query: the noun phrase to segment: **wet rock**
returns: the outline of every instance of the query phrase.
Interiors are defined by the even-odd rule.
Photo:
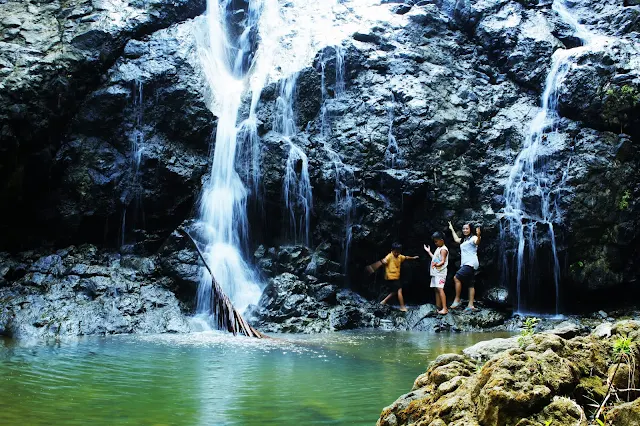
[[[45,202],[46,195],[58,188],[54,185],[41,185],[51,179],[51,163],[71,119],[78,110],[82,100],[100,84],[101,76],[112,66],[129,39],[145,37],[155,31],[200,14],[205,10],[205,2],[201,0],[190,0],[142,2],[128,1],[115,5],[107,3],[98,6],[83,0],[68,2],[53,1],[40,3],[9,0],[2,3],[3,17],[0,26],[3,47],[0,51],[0,146],[0,179],[3,183],[0,192],[2,205],[13,205],[10,218],[2,226],[3,240],[1,245],[14,248],[43,241],[47,231],[55,231],[55,227],[35,228],[30,224],[48,220],[52,206]],[[102,118],[110,118],[107,112]]]
[[[150,258],[121,257],[112,253],[100,251],[91,246],[70,247],[56,255],[34,256],[26,263],[30,272],[18,278],[9,277],[8,284],[0,289],[0,333],[22,339],[45,339],[98,334],[185,332],[190,330],[182,305],[168,287],[167,279],[155,277],[155,260]]]
[[[559,324],[550,330],[546,330],[544,333],[554,334],[563,338],[568,339],[572,338],[578,335],[582,331],[582,327],[570,321],[566,321]]]

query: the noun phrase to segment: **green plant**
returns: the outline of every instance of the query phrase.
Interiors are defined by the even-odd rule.
[[[570,272],[574,274],[578,273],[579,271],[579,270],[583,269],[585,265],[583,261],[578,261],[570,265]]]
[[[633,371],[635,371],[635,363],[632,356],[632,344],[633,342],[631,338],[626,336],[622,336],[615,339],[613,343],[613,351],[616,362],[617,362],[616,367],[613,372],[612,379],[610,380],[606,395],[595,414],[594,418],[599,424],[604,425],[606,422],[606,417],[603,413],[604,422],[600,422],[599,418],[611,394],[612,386],[618,370],[623,361],[628,362],[630,370],[629,382],[628,387],[633,381]]]
[[[546,420],[545,422],[545,426],[550,426],[552,424],[553,420]]]
[[[622,211],[628,209],[629,207],[629,202],[631,197],[631,193],[629,189],[626,189],[623,193],[620,200],[618,204],[618,209]]]
[[[614,354],[616,358],[620,358],[626,355],[627,356],[631,354],[631,349],[632,339],[628,337],[619,337],[614,341],[613,348]]]
[[[541,319],[533,317],[527,317],[523,322],[521,329],[521,334],[518,338],[518,344],[523,350],[527,345],[531,337],[535,332],[535,328]]]
[[[595,419],[598,425],[599,426],[606,426],[606,417],[604,414],[603,417],[604,420],[599,419]]]
[[[611,125],[620,125],[621,133],[630,116],[634,118],[633,111],[640,103],[640,94],[636,88],[628,85],[620,87],[611,87],[606,90],[603,105],[602,114],[604,121]]]

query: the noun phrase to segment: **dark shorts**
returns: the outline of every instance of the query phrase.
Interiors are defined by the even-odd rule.
[[[402,282],[401,280],[386,280],[387,286],[389,287],[390,291],[396,291],[402,288],[403,287]]]
[[[456,272],[455,276],[465,285],[469,287],[474,287],[474,280],[475,272],[474,268],[468,265],[464,265]]]

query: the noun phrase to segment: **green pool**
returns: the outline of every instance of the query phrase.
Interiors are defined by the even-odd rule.
[[[374,424],[382,408],[410,389],[416,376],[425,370],[428,362],[440,354],[459,350],[476,342],[506,334],[440,334],[400,332],[359,331],[306,336],[296,335],[277,336],[282,340],[260,341],[209,332],[184,335],[118,336],[67,341],[53,345],[18,343],[0,339],[0,425],[98,424],[111,425],[344,425]]]

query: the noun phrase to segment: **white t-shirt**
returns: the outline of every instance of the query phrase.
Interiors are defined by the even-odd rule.
[[[467,265],[473,267],[476,271],[479,267],[479,262],[477,254],[477,250],[478,246],[476,244],[477,236],[473,236],[465,240],[460,244],[461,252],[461,266]]]
[[[440,267],[436,268],[431,265],[430,271],[430,275],[433,276],[447,275],[447,268],[449,259],[449,255],[446,256],[445,263]],[[434,252],[432,262],[438,263],[442,262],[443,252],[446,251],[448,252],[448,248],[443,245],[442,247],[438,247]]]

